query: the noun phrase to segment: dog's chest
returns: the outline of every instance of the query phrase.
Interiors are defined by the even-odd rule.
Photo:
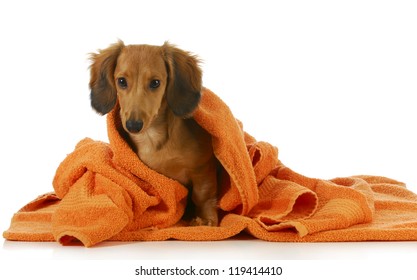
[[[188,176],[187,171],[188,170],[187,165],[184,161],[184,159],[180,153],[176,152],[168,152],[163,149],[156,151],[151,151],[145,148],[144,151],[138,153],[139,158],[150,168],[172,179],[176,180],[185,185],[189,183],[190,179]]]
[[[186,160],[186,152],[181,144],[174,141],[168,141],[164,143],[164,139],[158,135],[157,131],[148,130],[147,137],[142,138],[137,144],[137,152],[139,159],[150,168],[185,185],[189,183],[190,179],[188,175],[189,166],[191,163]]]

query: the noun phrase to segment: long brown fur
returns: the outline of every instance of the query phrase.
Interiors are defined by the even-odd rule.
[[[132,147],[144,163],[152,169],[189,187],[192,192],[192,201],[195,206],[195,217],[191,223],[193,225],[207,225],[214,226],[218,225],[217,202],[216,198],[217,194],[216,161],[213,153],[210,135],[197,124],[191,116],[200,101],[202,85],[202,73],[196,57],[166,42],[161,46],[139,45],[125,45],[120,41],[96,54],[92,54],[91,77],[90,81],[91,95],[91,105],[100,114],[106,114],[115,106],[117,99],[120,105],[120,115],[123,127],[127,134]]]

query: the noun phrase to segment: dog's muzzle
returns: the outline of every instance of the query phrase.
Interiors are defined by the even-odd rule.
[[[143,127],[143,121],[139,120],[127,120],[126,123],[126,127],[128,131],[132,133],[136,133],[140,132]]]

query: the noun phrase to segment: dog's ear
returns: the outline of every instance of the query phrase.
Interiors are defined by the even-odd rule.
[[[113,76],[116,66],[118,57],[124,46],[123,42],[119,40],[118,42],[103,50],[99,50],[99,53],[91,54],[90,58],[92,62],[90,69],[90,81],[89,86],[91,90],[90,96],[91,102],[91,106],[100,114],[104,115],[111,111],[114,106],[115,106],[117,98],[117,92]]]
[[[165,42],[163,46],[163,53],[168,73],[168,79],[166,96],[168,105],[174,113],[176,115],[182,117],[187,117],[195,110],[201,98],[202,82],[202,72],[198,64],[199,62],[197,57],[172,45],[167,42]]]

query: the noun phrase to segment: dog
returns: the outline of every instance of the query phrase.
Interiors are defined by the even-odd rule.
[[[179,182],[189,188],[195,209],[195,214],[190,224],[194,226],[204,225],[209,226],[218,226],[217,199],[217,163],[213,151],[211,137],[192,117],[193,112],[200,102],[202,86],[202,71],[199,66],[199,61],[197,57],[166,42],[162,46],[142,45],[125,45],[121,40],[107,48],[91,54],[90,79],[89,86],[91,90],[90,96],[92,108],[101,115],[105,115],[113,109],[118,102],[120,109],[120,118],[127,137],[127,141],[143,163],[155,171]]]

